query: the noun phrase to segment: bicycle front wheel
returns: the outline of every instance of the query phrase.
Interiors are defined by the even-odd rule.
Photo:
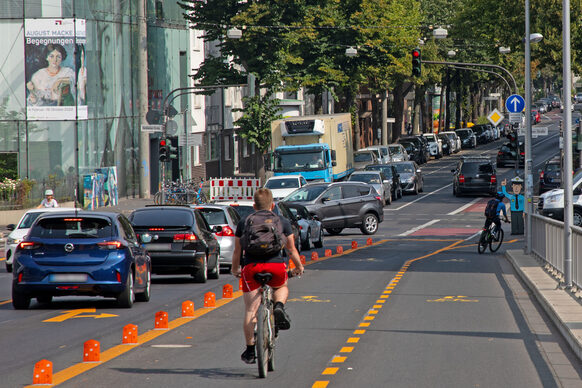
[[[504,236],[504,233],[502,229],[500,228],[499,227],[498,234],[498,239],[491,239],[490,244],[489,242],[489,247],[491,251],[491,252],[495,252],[499,249],[502,244]]]
[[[478,243],[478,253],[481,254],[486,250],[488,243],[487,234],[488,236],[488,232],[489,231],[485,230],[481,233],[480,239]]]
[[[154,196],[154,204],[159,205],[161,204],[162,194],[161,192],[157,192]]]
[[[269,331],[268,312],[266,306],[260,305],[257,314],[257,328],[256,343],[255,345],[259,376],[261,378],[266,378],[268,371],[268,363],[270,354],[269,347]]]

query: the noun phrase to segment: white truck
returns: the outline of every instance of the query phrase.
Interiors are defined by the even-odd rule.
[[[273,121],[271,147],[272,163],[271,167],[275,176],[282,175],[302,175],[307,181],[321,181],[330,182],[340,180],[348,176],[353,170],[353,150],[351,116],[348,112],[338,114],[304,116],[287,118]]]

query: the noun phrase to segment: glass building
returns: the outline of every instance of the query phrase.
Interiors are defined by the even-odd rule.
[[[0,137],[0,166],[15,169],[17,177],[36,180],[29,198],[41,198],[46,188],[54,189],[57,198],[72,200],[75,187],[83,188],[84,176],[98,169],[115,167],[118,196],[139,196],[140,165],[139,154],[140,121],[137,102],[140,90],[137,76],[137,60],[141,42],[138,29],[137,8],[145,3],[147,12],[148,92],[150,108],[159,109],[162,99],[170,90],[188,85],[190,68],[190,32],[176,1],[147,0],[1,0],[0,5]],[[187,99],[177,98],[172,104],[178,113],[174,118],[176,133],[183,133],[189,121],[185,116]],[[157,192],[157,155],[152,151],[149,165],[156,173],[151,174],[151,193]],[[151,135],[150,148],[157,148],[157,135]],[[64,26],[72,22],[74,26],[67,30]]]

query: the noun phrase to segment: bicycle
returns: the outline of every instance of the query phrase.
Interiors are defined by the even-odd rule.
[[[278,331],[275,325],[275,321],[273,311],[274,306],[273,297],[273,289],[267,283],[271,280],[273,275],[270,273],[257,273],[253,276],[261,285],[259,290],[261,294],[261,301],[257,313],[257,319],[255,337],[256,339],[255,344],[258,369],[260,378],[266,378],[268,371],[273,371],[275,366],[274,352],[275,350],[275,341]]]
[[[504,236],[503,229],[500,227],[497,232],[498,234],[497,238],[495,238],[495,231],[496,225],[492,222],[488,228],[483,228],[478,245],[478,253],[481,254],[486,250],[488,245],[491,252],[495,252],[499,249],[502,244]],[[504,220],[505,223],[511,223],[507,220]]]
[[[196,197],[194,199],[195,204],[202,204],[207,203],[207,199],[205,195],[202,190],[204,182],[203,178],[202,180],[201,178],[198,189],[195,193]]]

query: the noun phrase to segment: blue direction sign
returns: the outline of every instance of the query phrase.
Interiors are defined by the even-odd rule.
[[[523,97],[519,95],[510,95],[506,100],[505,105],[508,112],[513,113],[519,113],[523,111],[525,107],[525,101]]]

